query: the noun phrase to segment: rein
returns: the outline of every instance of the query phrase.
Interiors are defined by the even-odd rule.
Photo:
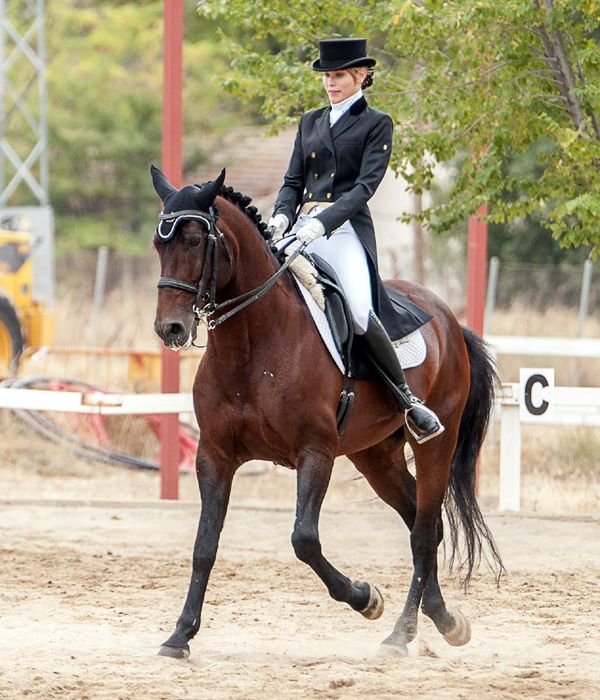
[[[208,212],[186,210],[165,215],[161,213],[160,220],[173,219],[174,217],[199,219],[207,225],[208,231],[208,242],[201,277],[196,285],[172,276],[161,276],[156,284],[158,288],[172,288],[187,292],[195,295],[195,300],[192,305],[192,309],[198,321],[206,324],[208,330],[211,331],[242,310],[256,301],[269,291],[293,262],[302,252],[306,246],[302,245],[293,252],[284,263],[265,283],[250,291],[221,303],[216,302],[219,242],[222,246],[228,261],[232,261],[224,235],[216,226],[218,215]],[[218,317],[206,322],[207,317],[226,309],[230,309]]]

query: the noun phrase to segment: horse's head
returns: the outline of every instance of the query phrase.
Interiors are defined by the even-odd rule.
[[[214,302],[215,292],[225,283],[231,267],[225,239],[216,226],[218,214],[214,202],[224,182],[225,170],[214,180],[202,185],[189,185],[177,190],[157,167],[151,166],[154,188],[164,204],[154,238],[154,245],[160,257],[161,269],[155,325],[155,331],[167,347],[177,349],[187,348],[194,342],[199,317],[203,309]]]

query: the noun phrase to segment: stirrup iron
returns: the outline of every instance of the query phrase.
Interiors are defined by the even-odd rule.
[[[404,409],[405,424],[407,429],[414,438],[417,444],[421,445],[443,433],[445,429],[435,412],[430,409],[418,398],[411,394],[410,397],[411,406]],[[419,432],[409,413],[416,408],[427,414],[438,425],[427,432]]]

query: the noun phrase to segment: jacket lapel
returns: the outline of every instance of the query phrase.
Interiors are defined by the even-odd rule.
[[[331,130],[331,135],[334,140],[356,123],[364,113],[368,104],[363,96],[362,98],[355,102],[345,115],[343,116],[336,122]]]
[[[320,139],[329,150],[334,151],[331,131],[329,121],[330,108],[327,108],[320,117],[319,116],[315,123],[315,128]]]

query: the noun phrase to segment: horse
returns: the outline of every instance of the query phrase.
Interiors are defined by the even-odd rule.
[[[340,437],[335,417],[344,377],[328,353],[291,274],[280,265],[272,250],[267,229],[250,198],[224,185],[224,174],[204,184],[176,188],[152,165],[154,188],[171,213],[162,213],[153,241],[160,263],[155,330],[166,347],[177,350],[193,345],[199,321],[208,323],[208,340],[193,385],[194,408],[200,431],[196,462],[201,509],[193,551],[192,572],[187,596],[173,634],[160,646],[159,655],[187,659],[190,641],[199,631],[204,597],[226,515],[234,473],[244,463],[253,459],[270,461],[296,470],[297,500],[291,543],[297,558],[311,567],[334,600],[345,603],[368,619],[376,619],[383,613],[384,599],[375,584],[348,579],[324,557],[319,536],[319,515],[336,456],[347,455],[378,496],[398,513],[410,531],[413,571],[405,605],[391,633],[381,642],[380,654],[403,656],[416,634],[419,605],[450,645],[464,645],[470,640],[470,623],[460,610],[447,608],[438,583],[437,550],[443,539],[442,508],[446,509],[450,533],[450,565],[459,564],[465,587],[484,552],[498,579],[503,571],[502,560],[476,500],[476,464],[493,406],[497,378],[491,357],[482,338],[460,325],[446,304],[426,288],[406,281],[392,281],[392,286],[434,316],[421,330],[426,344],[426,360],[406,373],[410,386],[438,414],[446,430],[434,439],[419,445],[404,427],[404,416],[380,379],[362,380],[356,382],[354,409]],[[404,449],[407,442],[413,450],[416,479],[409,470]]]

